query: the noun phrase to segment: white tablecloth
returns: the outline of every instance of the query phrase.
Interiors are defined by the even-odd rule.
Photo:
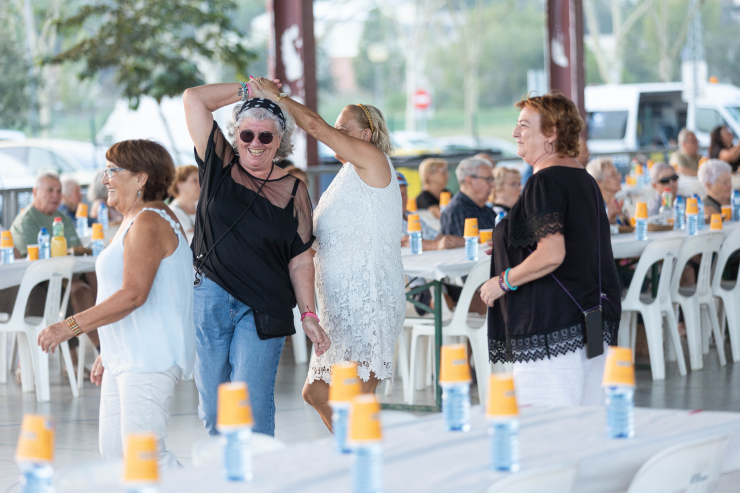
[[[4,289],[9,287],[21,285],[20,284],[26,269],[32,263],[24,259],[16,259],[13,264],[5,265],[0,265],[0,289]],[[95,272],[95,258],[88,256],[82,257],[75,257],[75,261],[74,273],[77,274],[91,272]],[[36,262],[43,262],[42,259]]]
[[[721,435],[732,436],[722,466],[722,473],[740,470],[740,414],[728,413],[643,409],[636,409],[636,438],[628,440],[610,440],[605,435],[605,408],[524,408],[522,412],[520,430],[521,468],[525,470],[563,463],[579,463],[579,471],[573,492],[603,493],[625,491],[637,471],[651,456],[668,447],[686,441]],[[430,415],[414,422],[388,427],[384,432],[384,480],[386,493],[480,492],[507,474],[489,470],[489,442],[486,423],[479,406],[472,411],[472,431],[465,433],[445,433],[441,414]],[[226,483],[218,470],[192,469],[165,471],[160,487],[163,493],[197,492],[344,493],[351,491],[351,456],[339,456],[334,452],[331,438],[292,445],[283,450],[254,457],[255,481],[249,484]],[[105,488],[112,493],[123,489]]]
[[[402,248],[402,257],[404,274],[409,277],[418,277],[430,280],[440,280],[446,277],[455,278],[468,275],[472,268],[476,265],[477,261],[469,261],[465,260],[465,249],[461,248],[446,250],[427,251],[419,255],[414,255],[410,253],[410,248]],[[484,244],[479,247],[479,261],[488,257],[485,253],[487,248]]]

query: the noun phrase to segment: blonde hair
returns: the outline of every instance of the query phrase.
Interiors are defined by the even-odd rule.
[[[391,142],[389,131],[385,119],[380,110],[373,106],[364,104],[362,106],[354,104],[346,107],[350,108],[355,118],[363,127],[371,130],[372,134],[370,142],[380,149],[383,153],[389,156],[395,151]],[[372,118],[372,125],[370,121]]]
[[[422,183],[426,183],[429,175],[435,167],[436,168],[443,167],[448,168],[448,161],[444,159],[438,158],[427,158],[422,161],[419,166],[419,173],[420,179]]]
[[[177,189],[178,184],[182,183],[188,180],[188,179],[192,173],[198,173],[198,167],[194,165],[187,165],[176,168],[175,176],[173,181],[170,187],[169,193],[171,196],[176,198],[179,194],[178,187]]]
[[[599,183],[604,181],[606,172],[609,167],[614,167],[613,161],[610,157],[602,156],[593,159],[589,161],[586,167],[587,172]]]
[[[494,190],[502,190],[504,182],[508,174],[519,176],[517,177],[521,178],[521,174],[519,170],[511,168],[501,166],[494,168],[493,172],[494,182],[495,183]]]

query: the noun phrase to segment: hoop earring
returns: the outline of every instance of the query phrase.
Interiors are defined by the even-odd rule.
[[[550,142],[546,141],[543,146],[544,146],[544,149],[547,154],[553,154],[554,150],[554,146],[553,142]],[[548,144],[550,145],[549,150],[548,149]]]

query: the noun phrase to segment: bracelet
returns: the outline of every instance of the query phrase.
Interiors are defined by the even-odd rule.
[[[279,103],[281,99],[287,98],[288,96],[286,93],[282,92],[280,92],[276,100],[276,103]]]
[[[506,285],[509,289],[511,291],[515,291],[519,288],[518,287],[514,287],[509,283],[508,278],[508,274],[511,269],[512,268],[508,268],[504,273],[504,281]]]
[[[78,325],[75,320],[73,316],[69,316],[65,321],[72,332],[73,332],[74,336],[78,336],[83,333],[81,329]]]
[[[317,314],[309,310],[308,311],[308,307],[307,307],[307,311],[302,313],[301,316],[301,323],[306,317],[310,317],[316,319],[317,322],[320,323],[320,320]]]
[[[241,101],[243,102],[247,100],[251,94],[250,87],[244,82],[238,82],[240,83],[242,87],[238,92],[238,96],[241,97]]]
[[[499,275],[498,279],[499,285],[503,292],[510,292],[504,281],[504,274],[503,272]]]

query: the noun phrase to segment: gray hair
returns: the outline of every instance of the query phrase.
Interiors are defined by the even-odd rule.
[[[295,120],[286,109],[280,103],[276,103],[281,109],[285,118],[285,128],[283,129],[278,117],[265,108],[251,108],[246,110],[240,114],[242,105],[235,105],[232,111],[232,117],[227,124],[228,137],[234,149],[237,150],[236,140],[240,123],[246,119],[256,120],[261,121],[268,120],[273,122],[281,139],[281,142],[272,161],[276,161],[284,159],[291,155],[293,151],[292,137],[295,129]]]
[[[48,178],[60,181],[60,176],[58,172],[50,170],[45,170],[40,172],[39,172],[36,178],[35,184],[34,188],[37,188],[41,186],[43,180]]]
[[[484,166],[492,170],[493,168],[492,164],[486,159],[474,157],[470,157],[460,161],[455,171],[458,182],[462,185],[466,177],[476,175],[478,169]]]
[[[719,177],[726,173],[731,174],[732,170],[731,166],[725,161],[717,159],[708,160],[699,168],[697,176],[703,187],[707,187],[709,185],[714,185]]]
[[[674,168],[669,164],[663,161],[661,161],[653,164],[652,168],[650,170],[650,174],[651,182],[654,184],[658,183],[659,178],[659,174],[664,170],[670,170],[675,172]]]
[[[679,146],[681,146],[684,144],[686,137],[690,134],[694,135],[695,136],[694,132],[693,132],[686,128],[683,128],[679,133],[677,138]]]
[[[605,157],[601,156],[603,157],[598,157],[589,161],[586,167],[587,172],[598,182],[600,183],[604,181],[606,172],[609,167],[614,167],[613,160],[609,157]]]
[[[102,184],[102,180],[105,170],[101,169],[95,173],[94,177],[89,186],[87,196],[88,201],[92,204],[96,200],[107,200],[108,195],[108,191],[105,185]]]
[[[75,179],[71,177],[66,177],[61,181],[62,187],[62,195],[66,197],[67,196],[72,193],[75,188],[80,186],[79,182]]]

